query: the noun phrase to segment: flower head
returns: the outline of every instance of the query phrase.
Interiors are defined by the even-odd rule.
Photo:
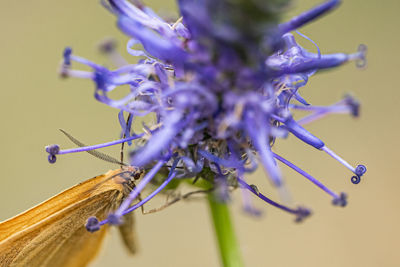
[[[309,174],[280,155],[273,152],[273,144],[291,134],[306,144],[326,153],[353,172],[352,182],[357,184],[366,170],[364,165],[352,166],[334,152],[319,138],[305,128],[307,124],[330,114],[345,113],[355,116],[359,116],[359,103],[351,95],[329,106],[312,106],[301,96],[299,91],[317,71],[337,67],[349,61],[355,61],[359,67],[365,65],[366,48],[362,45],[354,54],[322,54],[317,46],[317,53],[309,52],[298,44],[292,32],[336,7],[340,1],[329,0],[286,22],[278,24],[279,12],[286,1],[210,1],[179,0],[179,6],[182,17],[173,23],[165,22],[149,8],[136,1],[108,0],[105,5],[116,16],[118,28],[131,38],[127,45],[127,51],[133,56],[142,58],[135,64],[129,64],[115,52],[115,45],[108,41],[101,46],[103,52],[109,54],[117,67],[109,69],[74,54],[70,48],[65,49],[61,72],[63,76],[92,79],[95,85],[95,99],[120,111],[119,118],[124,138],[107,144],[73,150],[62,150],[54,146],[48,147],[49,161],[55,163],[55,155],[88,150],[113,144],[140,140],[130,154],[130,165],[151,169],[145,176],[117,211],[109,218],[108,222],[117,222],[118,218],[143,204],[164,188],[172,179],[203,178],[223,201],[229,198],[229,189],[238,187],[242,190],[245,209],[253,214],[257,214],[250,201],[249,192],[272,205],[295,215],[297,221],[301,221],[311,213],[305,207],[289,208],[270,199],[261,193],[255,185],[249,185],[245,179],[246,174],[254,171],[260,163],[272,184],[281,189],[284,185],[277,160],[288,166],[329,194],[334,205],[345,206],[347,202],[345,193],[335,193]],[[146,198],[131,207],[131,203],[161,169],[167,166],[169,173],[156,190]],[[136,134],[131,130],[132,119],[153,114],[155,119],[153,124],[144,126],[143,133]],[[121,99],[111,99],[108,94],[124,85],[129,85],[130,92]],[[81,71],[70,69],[74,62],[89,66],[93,71]],[[296,120],[291,113],[296,110],[310,111],[310,115]],[[144,50],[137,50],[132,47],[141,44]],[[129,114],[127,123],[123,114]],[[298,32],[302,38],[310,39]]]

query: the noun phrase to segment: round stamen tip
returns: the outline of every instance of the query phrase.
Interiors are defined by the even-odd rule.
[[[361,177],[367,170],[365,165],[359,164],[361,165],[357,165],[357,167],[355,169],[355,173],[356,175]]]
[[[95,217],[89,217],[87,220],[85,227],[86,227],[87,231],[91,232],[92,233],[98,231],[100,229],[100,225],[99,220]]]
[[[362,68],[366,67],[367,63],[366,56],[367,50],[367,46],[363,44],[360,44],[358,48],[358,53],[357,51],[358,57],[356,61],[356,64],[357,68]]]
[[[357,167],[355,169],[355,174],[357,175],[353,176],[352,175],[351,181],[353,184],[357,184],[361,181],[361,177],[364,173],[365,175],[366,170],[367,170],[365,165],[359,164],[361,165],[357,165]]]
[[[50,154],[55,155],[59,153],[60,149],[58,145],[54,144],[55,145],[50,145],[45,147],[46,152]]]
[[[55,155],[50,155],[52,154],[48,155],[48,159],[49,163],[53,164],[54,163],[56,162],[56,158],[57,159]]]
[[[71,64],[71,60],[70,57],[72,53],[72,48],[70,47],[66,47],[64,50],[63,54],[64,62],[65,65],[69,65]]]
[[[56,162],[56,155],[59,153],[60,149],[58,145],[50,145],[45,147],[46,152],[49,153],[48,158],[49,163],[53,164],[54,163]]]
[[[347,204],[347,194],[343,192],[341,192],[340,195],[332,200],[332,204],[336,206],[345,207]]]
[[[357,176],[352,176],[351,178],[351,182],[354,184],[358,184],[361,180],[361,177]]]
[[[351,111],[351,115],[354,117],[358,117],[360,113],[360,105],[359,101],[352,96],[350,95],[346,95],[345,98],[346,103],[349,107]]]
[[[115,51],[117,44],[116,40],[112,38],[107,38],[105,39],[99,43],[98,48],[101,53],[108,54],[114,51]]]
[[[297,208],[296,213],[296,217],[295,222],[298,223],[302,222],[305,218],[309,217],[312,213],[310,209],[303,207],[301,207],[301,206]]]
[[[118,225],[122,224],[122,220],[121,216],[118,216],[114,214],[109,214],[107,219],[109,223],[109,224],[114,225]]]

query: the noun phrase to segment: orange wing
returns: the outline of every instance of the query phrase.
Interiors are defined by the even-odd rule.
[[[114,181],[113,177],[123,170],[114,170],[88,180],[73,187],[55,196],[33,208],[4,222],[0,223],[0,266],[86,266],[96,255],[106,231],[106,227],[102,227],[100,231],[93,233],[87,232],[84,225],[88,217],[95,216],[101,220],[105,218],[109,212],[119,206],[123,198],[123,185]]]

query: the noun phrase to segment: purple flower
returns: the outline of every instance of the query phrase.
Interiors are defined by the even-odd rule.
[[[311,213],[305,207],[289,208],[270,199],[261,193],[255,185],[249,185],[245,180],[246,174],[254,171],[260,162],[272,184],[282,191],[284,187],[282,176],[276,160],[288,166],[330,195],[335,206],[346,206],[346,193],[335,193],[309,174],[280,155],[273,152],[273,144],[292,134],[306,144],[326,153],[350,170],[353,174],[351,181],[357,184],[366,170],[364,165],[353,166],[333,152],[322,140],[305,129],[307,124],[330,114],[345,113],[357,117],[359,113],[359,104],[351,95],[330,106],[312,106],[301,96],[299,91],[317,71],[336,67],[354,60],[358,66],[365,66],[366,47],[361,45],[355,54],[322,54],[316,45],[318,53],[312,53],[298,45],[292,32],[336,7],[340,1],[328,1],[286,22],[277,24],[279,7],[255,1],[246,5],[239,1],[233,5],[231,1],[205,1],[180,0],[179,5],[182,17],[173,23],[165,22],[149,8],[139,3],[134,4],[125,0],[109,0],[106,7],[116,15],[118,27],[131,38],[127,45],[127,50],[131,55],[141,57],[137,64],[128,64],[115,50],[115,45],[109,42],[102,45],[102,50],[109,55],[116,65],[116,69],[109,69],[75,55],[69,47],[65,50],[61,73],[65,77],[87,78],[93,80],[95,87],[95,99],[121,111],[119,117],[124,139],[96,146],[79,148],[74,150],[60,150],[56,145],[46,148],[51,163],[55,162],[57,154],[85,151],[138,139],[143,140],[132,149],[129,164],[150,169],[146,175],[121,206],[109,219],[99,224],[117,222],[122,215],[139,207],[159,192],[173,179],[203,178],[222,200],[229,200],[228,189],[237,187],[242,190],[245,209],[253,214],[259,213],[251,206],[251,200],[247,194],[251,193],[270,204],[295,215],[297,221],[301,221]],[[158,189],[134,206],[130,204],[165,165],[170,170],[167,178],[160,183]],[[155,124],[144,126],[144,133],[134,134],[131,128],[132,119],[150,114],[154,116]],[[121,85],[129,85],[130,91],[121,99],[111,99],[108,92],[119,89]],[[92,71],[82,71],[71,69],[72,63],[79,63],[90,67]],[[298,119],[291,116],[294,110],[310,111],[308,116]],[[142,44],[143,51],[131,48],[137,44]],[[124,119],[124,114],[131,115],[127,125]],[[299,32],[300,37],[314,42]]]

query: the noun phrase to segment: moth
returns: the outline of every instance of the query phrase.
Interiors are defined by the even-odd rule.
[[[108,226],[104,224],[99,231],[91,233],[86,230],[85,223],[89,217],[95,216],[100,220],[105,219],[109,213],[116,209],[134,186],[134,181],[138,179],[143,175],[143,171],[133,167],[125,167],[120,169],[109,171],[105,174],[94,177],[70,188],[34,207],[12,218],[0,223],[0,266],[28,266],[32,267],[41,266],[69,266],[74,267],[85,266],[96,256],[107,231]],[[136,249],[133,214],[124,215],[124,223],[118,227],[123,242],[130,253],[134,253]]]
[[[104,219],[112,212],[118,208],[135,186],[135,181],[143,177],[145,173],[145,169],[129,166],[123,162],[123,153],[124,143],[122,143],[120,161],[96,150],[86,152],[98,158],[111,163],[119,164],[121,169],[111,170],[106,173],[87,180],[66,190],[34,207],[14,217],[0,223],[0,267],[12,266],[47,267],[85,267],[97,254],[109,226],[104,224],[98,231],[92,233],[88,232],[85,226],[87,218],[95,217],[100,221]],[[134,254],[136,250],[136,235],[134,229],[134,218],[132,212],[123,216],[123,223],[118,227],[122,241],[130,254]],[[157,208],[145,212],[141,205],[143,215],[159,211],[173,204],[194,194],[209,192],[209,190],[198,190],[178,197]],[[86,146],[66,132],[61,130],[72,142],[81,147]]]

